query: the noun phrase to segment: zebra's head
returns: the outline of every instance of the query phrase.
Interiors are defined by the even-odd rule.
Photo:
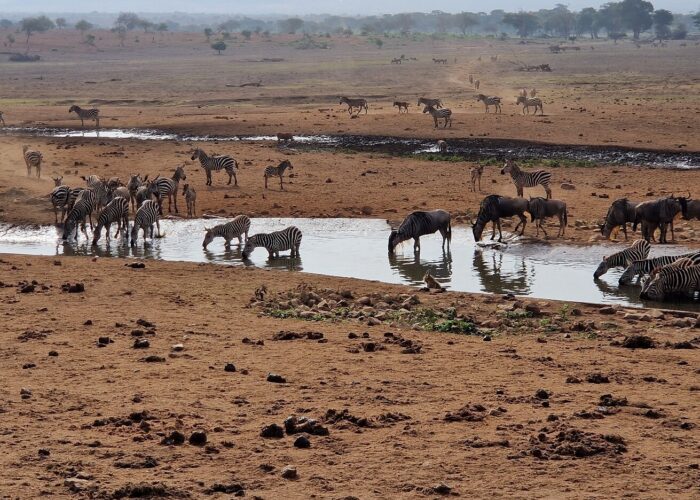
[[[75,112],[77,113],[79,109],[79,107],[75,105],[72,105],[69,109],[69,113]]]
[[[429,105],[426,105],[423,110],[423,113],[429,113],[433,111],[435,111],[434,110],[433,106]]]
[[[658,274],[656,276],[650,277],[644,285],[642,290],[640,294],[640,298],[644,300],[662,301],[664,297],[663,284],[663,279],[662,275]]]
[[[63,176],[59,176],[61,177],[52,177],[53,182],[54,180],[55,186],[56,187],[61,186],[62,184]]]
[[[67,217],[64,223],[64,230],[62,238],[64,242],[65,241],[68,240],[75,229],[77,222],[71,217]]]
[[[186,175],[184,171],[184,166],[180,165],[175,169],[175,173],[174,174],[173,179],[184,180],[186,180]]]
[[[194,149],[192,153],[191,160],[194,160],[199,159],[203,151],[201,149],[197,148],[195,149]]]
[[[141,174],[130,174],[130,177],[127,186],[130,191],[135,191],[142,185],[143,181],[140,175]],[[146,178],[148,177],[147,175]]]
[[[629,266],[628,266],[620,277],[618,282],[619,286],[622,286],[631,284],[634,277],[638,272],[638,268],[640,261],[635,261]]]
[[[513,171],[514,164],[513,160],[509,159],[507,159],[502,169],[501,168],[501,173],[502,175],[509,174]]]
[[[399,242],[399,238],[398,231],[393,229],[390,233],[388,241],[388,249],[389,253],[392,253]]]
[[[211,228],[206,228],[204,229],[205,233],[205,236],[202,245],[205,250],[210,243],[211,243],[214,238],[214,236],[213,232]]]
[[[248,259],[253,251],[257,246],[257,235],[252,235],[247,239],[243,249],[242,254],[243,259]]]
[[[516,105],[527,102],[526,101],[526,97],[525,95],[522,95],[518,96],[516,101]]]
[[[608,271],[609,269],[607,261],[607,256],[605,256],[602,261],[599,265],[594,273],[594,279],[597,279]]]
[[[95,228],[93,237],[92,246],[97,246],[97,244],[101,236],[102,228],[102,226],[98,224]]]

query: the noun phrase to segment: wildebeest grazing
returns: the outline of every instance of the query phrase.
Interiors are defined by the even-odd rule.
[[[635,219],[633,225],[633,231],[636,231],[637,225],[642,223],[642,235],[645,240],[649,241],[653,238],[653,234],[656,227],[660,229],[659,243],[667,243],[667,230],[669,223],[671,227],[672,240],[674,238],[672,222],[676,215],[680,213],[682,209],[681,202],[672,196],[656,200],[639,203],[635,209]]]
[[[477,218],[472,228],[475,241],[480,241],[487,222],[492,222],[492,233],[491,240],[495,239],[495,231],[498,226],[499,235],[498,242],[502,241],[502,231],[500,221],[501,218],[508,218],[516,216],[521,220],[514,229],[515,233],[522,224],[521,236],[523,235],[527,220],[524,214],[528,209],[528,201],[522,198],[513,198],[496,195],[490,195],[482,200]]]
[[[605,256],[594,273],[594,279],[597,279],[604,274],[610,269],[618,267],[627,267],[633,262],[639,260],[643,260],[647,258],[651,247],[648,241],[644,240],[635,240],[630,247],[616,253],[610,256]]]
[[[451,218],[449,213],[440,209],[431,211],[419,211],[413,212],[406,217],[397,230],[392,230],[389,236],[388,245],[388,249],[389,253],[393,252],[395,248],[399,243],[414,238],[414,252],[420,252],[420,237],[440,231],[443,238],[442,247],[444,250],[446,241],[448,248],[451,240]]]
[[[610,238],[616,228],[621,226],[626,240],[628,239],[627,228],[627,223],[634,223],[635,219],[635,210],[638,204],[630,201],[626,198],[621,198],[613,202],[606,215],[604,224],[601,227],[601,233],[606,239]]]
[[[541,228],[546,238],[547,234],[543,224],[546,218],[556,216],[559,220],[559,231],[557,237],[565,235],[565,228],[568,222],[567,213],[567,206],[565,202],[560,200],[547,199],[539,197],[529,199],[528,210],[531,215],[531,221],[535,223],[537,231],[535,236],[539,236],[539,230]]]

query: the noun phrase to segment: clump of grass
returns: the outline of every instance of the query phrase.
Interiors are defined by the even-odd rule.
[[[467,319],[457,317],[455,309],[449,309],[443,314],[438,313],[431,309],[420,309],[411,313],[411,320],[414,324],[418,324],[422,329],[427,330],[449,333],[468,334],[473,334],[477,333],[477,329],[474,323]]]

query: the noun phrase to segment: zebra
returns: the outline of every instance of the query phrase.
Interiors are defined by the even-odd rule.
[[[523,197],[523,192],[525,187],[534,187],[541,184],[545,190],[547,199],[552,199],[552,192],[550,187],[550,183],[552,175],[551,173],[543,170],[528,172],[522,171],[513,160],[507,159],[501,171],[501,175],[510,174],[512,181],[516,188],[518,197]]]
[[[30,149],[30,146],[26,145],[23,145],[23,156],[27,169],[27,176],[30,177],[32,166],[36,169],[37,178],[41,178],[41,164],[43,159],[43,155],[38,151]]]
[[[136,209],[135,205],[136,201],[136,193],[139,188],[142,184],[148,180],[148,174],[142,180],[140,174],[130,174],[130,178],[126,186],[129,192],[130,196],[131,208],[132,210]]]
[[[494,105],[496,109],[496,113],[501,113],[501,98],[496,96],[487,96],[483,94],[478,94],[476,98],[478,101],[482,101],[484,103],[486,112],[487,114],[489,111],[489,107]],[[477,88],[478,90],[478,85]]]
[[[3,127],[7,126],[6,125],[4,118],[4,115],[2,111],[0,111],[0,122],[1,122]]]
[[[186,176],[183,166],[177,166],[171,179],[157,176],[151,184],[151,192],[155,194],[157,198],[159,206],[159,212],[162,216],[162,206],[164,198],[167,197],[169,202],[168,211],[171,212],[171,206],[174,199],[175,213],[179,213],[177,205],[177,194],[180,180],[186,180]]]
[[[605,256],[594,273],[594,279],[597,279],[604,274],[610,269],[617,267],[627,267],[634,261],[646,259],[649,253],[651,247],[650,243],[643,239],[641,240],[635,240],[629,248],[618,252],[610,256]]]
[[[543,104],[541,98],[530,98],[521,95],[517,98],[516,105],[523,104],[522,114],[526,114],[525,113],[529,114],[529,107],[535,107],[535,111],[534,114],[536,115],[538,107],[543,116]]]
[[[91,120],[96,122],[96,128],[99,128],[99,110],[94,108],[90,109],[84,109],[76,105],[72,105],[69,110],[69,114],[74,111],[81,120],[81,128],[84,128],[84,120],[86,119]]]
[[[144,243],[149,234],[152,239],[153,237],[153,225],[155,224],[157,228],[157,237],[160,237],[159,214],[159,208],[158,203],[152,200],[145,200],[137,211],[135,217],[133,226],[131,230],[131,247],[136,247],[139,229],[143,229],[144,237]]]
[[[63,176],[58,177],[54,177],[52,176],[51,178],[54,182],[54,186],[57,187],[62,185],[63,183]]]
[[[291,258],[299,257],[299,249],[302,238],[302,233],[296,226],[290,226],[282,230],[270,233],[259,233],[248,238],[242,252],[242,258],[247,259],[256,247],[264,247],[268,250],[269,258],[278,258],[280,251],[291,250]]]
[[[418,211],[410,213],[401,224],[397,230],[392,230],[389,237],[388,244],[388,250],[391,254],[398,244],[409,239],[413,238],[414,242],[414,252],[420,252],[420,236],[436,233],[439,230],[443,238],[442,245],[444,251],[446,242],[449,250],[451,239],[451,217],[449,213],[440,209],[431,211]]]
[[[113,199],[100,213],[97,220],[97,224],[94,231],[92,245],[96,246],[100,238],[102,227],[105,227],[107,241],[109,241],[111,224],[117,222],[118,225],[115,237],[119,235],[121,229],[124,229],[128,236],[129,226],[129,200],[120,196]]]
[[[396,64],[401,65],[402,63],[402,59],[400,58],[392,58],[391,63],[392,64]]]
[[[663,300],[666,295],[674,293],[693,293],[700,290],[700,265],[696,265],[689,267],[680,267],[673,269],[669,269],[663,273],[659,273],[645,288],[640,295],[641,299],[659,301]]]
[[[481,178],[483,173],[484,167],[483,165],[478,165],[470,169],[470,174],[471,180],[472,192],[476,192],[476,185],[478,181],[479,192],[481,192]]]
[[[199,159],[201,166],[205,171],[207,180],[205,185],[212,186],[211,172],[216,171],[225,170],[229,177],[227,185],[230,185],[233,177],[234,181],[234,185],[237,186],[237,181],[236,172],[238,169],[238,164],[236,160],[230,156],[220,155],[208,156],[202,149],[198,148],[193,151],[191,160]]]
[[[239,247],[243,245],[243,235],[245,235],[245,240],[248,241],[248,234],[251,223],[250,219],[245,215],[238,215],[230,222],[205,229],[205,236],[202,244],[204,249],[217,237],[223,237],[225,240],[225,247],[229,249],[232,238],[237,238],[239,242]]]
[[[450,129],[452,124],[452,120],[451,116],[452,112],[449,108],[436,109],[430,106],[426,106],[423,111],[423,113],[430,113],[434,120],[435,128],[439,128],[439,120],[444,118],[444,124],[443,128],[446,128],[449,122]]]
[[[91,230],[92,228],[91,214],[94,209],[95,197],[94,192],[88,189],[84,189],[80,194],[66,217],[64,225],[63,240],[67,240],[71,238],[77,239],[78,233],[78,226],[79,224],[86,238],[88,237],[86,229],[85,219],[90,218]]]
[[[100,209],[110,202],[110,192],[104,179],[96,175],[91,175],[87,177],[83,176],[80,177],[86,182],[87,187],[95,192],[96,196],[96,200],[95,209]]]
[[[429,98],[421,97],[418,99],[417,106],[425,105],[423,106],[430,106],[439,109],[443,107],[443,105],[440,99],[435,99]]]
[[[150,186],[150,182],[141,186],[137,189],[134,197],[136,204],[137,211],[145,201],[151,199],[152,192]]]
[[[408,111],[409,103],[405,101],[394,101],[392,107],[397,107],[400,114],[401,112],[402,114],[402,108],[406,114]]]
[[[80,195],[80,194],[86,189],[81,187],[71,188],[67,203],[67,211],[70,211],[74,205]]]
[[[283,160],[277,167],[269,166],[265,168],[264,175],[265,189],[269,188],[268,187],[268,178],[278,176],[280,180],[280,186],[281,190],[284,190],[283,185],[283,174],[286,169],[293,170],[293,166],[289,160]]]
[[[696,265],[700,265],[700,252],[695,252],[679,255],[669,255],[657,257],[651,259],[639,260],[633,261],[625,270],[619,279],[619,286],[630,285],[636,277],[638,281],[642,277],[651,274],[655,269],[672,264],[678,260],[688,258],[694,261]]]
[[[530,93],[530,97],[533,98],[536,96],[537,92],[535,88],[531,89]]]
[[[111,198],[112,200],[119,197],[126,199],[128,202],[130,199],[130,193],[128,189],[124,186],[119,186],[111,191]]]
[[[183,187],[183,195],[185,198],[187,206],[188,216],[189,218],[196,216],[196,192],[194,188],[190,187],[190,185],[186,183]]]
[[[348,104],[348,112],[351,116],[353,108],[358,108],[357,115],[359,115],[363,108],[366,115],[368,111],[368,105],[366,99],[358,98],[360,99],[351,99],[344,97],[340,97],[339,104]]]
[[[71,192],[71,188],[67,186],[63,185],[59,185],[54,188],[50,194],[50,200],[54,210],[55,218],[55,224],[58,224],[57,212],[59,208],[62,210],[61,222],[65,217],[66,213],[69,199]]]
[[[475,89],[478,90],[479,90],[480,86],[480,80],[475,80],[474,85]]]
[[[448,60],[445,58],[432,58],[433,62],[436,64],[447,64]]]
[[[93,212],[98,209],[98,195],[96,191],[92,188],[88,188],[80,191],[78,194],[73,206],[74,207],[79,204],[81,200],[85,200],[89,205],[90,209],[87,215],[89,220],[91,230],[93,229],[92,216]]]
[[[448,145],[446,141],[441,139],[437,141],[437,147],[439,152],[443,154],[448,152]]]

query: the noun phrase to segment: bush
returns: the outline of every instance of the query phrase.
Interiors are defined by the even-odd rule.
[[[226,50],[227,46],[225,42],[221,41],[218,41],[211,45],[211,48],[217,51],[220,56],[222,51]]]

